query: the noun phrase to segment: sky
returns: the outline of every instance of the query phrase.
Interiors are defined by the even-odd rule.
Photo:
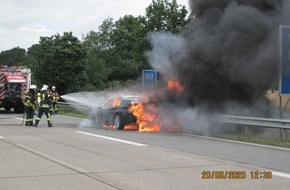
[[[41,36],[48,37],[58,34],[62,35],[65,32],[73,32],[73,35],[81,39],[81,37],[91,31],[97,31],[102,22],[109,17],[113,18],[115,21],[126,15],[132,15],[134,16],[145,15],[145,10],[152,2],[152,0],[72,0],[30,0],[26,1],[18,0],[1,0],[0,5],[0,52],[3,51],[18,47],[26,49],[39,42]],[[178,4],[186,6],[189,12],[188,0],[177,0]]]

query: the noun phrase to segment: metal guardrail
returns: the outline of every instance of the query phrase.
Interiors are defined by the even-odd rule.
[[[91,109],[91,107],[89,106],[87,106],[83,104],[72,103],[62,102],[58,102],[57,105],[61,107],[72,107],[84,109]]]
[[[287,139],[288,135],[288,131],[286,131],[290,129],[290,120],[280,119],[270,118],[250,117],[237,116],[223,115],[217,115],[213,117],[213,121],[225,123],[230,123],[234,124],[243,125],[245,128],[245,133],[248,133],[246,132],[248,128],[248,127],[252,126],[261,127],[272,128],[281,130],[280,131],[280,140],[284,141]]]
[[[243,125],[252,126],[257,126],[271,128],[286,129],[290,129],[290,120],[280,119],[269,118],[253,117],[236,116],[226,115],[215,115],[212,119],[213,121],[225,123],[239,124]],[[58,106],[74,107],[91,109],[92,107],[82,104],[72,103],[62,102],[58,102]]]
[[[237,124],[254,126],[258,126],[270,128],[286,129],[290,129],[290,120],[280,119],[269,118],[251,117],[236,116],[224,115],[216,115],[213,119],[214,121],[226,123],[230,123]]]

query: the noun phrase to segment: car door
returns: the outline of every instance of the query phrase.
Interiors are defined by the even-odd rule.
[[[101,113],[102,117],[102,121],[105,125],[109,125],[110,123],[110,118],[109,120],[111,113],[109,112],[111,112],[110,108],[111,110],[112,100],[113,99],[109,99],[104,105],[102,109],[102,115]]]
[[[123,100],[119,97],[115,97],[117,98],[113,98],[111,102],[110,101],[111,105],[111,106],[109,110],[108,111],[108,120],[110,124],[114,125],[114,122],[115,116],[118,112],[120,108],[122,101]]]
[[[120,108],[121,102],[122,104],[122,99],[120,97],[117,97],[113,98],[109,100],[108,101],[105,105],[103,111],[103,120],[105,124],[114,125],[114,118],[116,113],[118,113],[118,111]]]

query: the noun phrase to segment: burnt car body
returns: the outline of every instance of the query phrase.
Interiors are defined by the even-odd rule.
[[[97,110],[93,112],[93,113],[91,118],[93,123],[94,124],[98,127],[102,127],[104,125],[109,126],[113,126],[117,129],[121,130],[124,129],[125,125],[131,124],[135,124],[137,119],[131,112],[130,114],[129,107],[132,105],[137,103],[142,100],[142,98],[138,96],[120,96],[112,98],[111,98],[102,106],[97,108]]]

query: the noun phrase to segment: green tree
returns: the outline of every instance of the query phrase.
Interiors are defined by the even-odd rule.
[[[29,68],[30,68],[32,72],[32,76],[31,81],[32,79],[32,84],[37,85],[39,88],[40,82],[38,82],[36,76],[35,78],[35,74],[36,68],[40,58],[38,58],[38,55],[41,54],[40,49],[40,44],[35,44],[28,48],[25,59],[24,64],[25,65]]]
[[[91,81],[92,85],[99,89],[106,86],[107,83],[120,86],[120,85],[139,78],[141,74],[142,69],[150,68],[144,56],[145,51],[150,48],[149,42],[147,40],[147,33],[157,31],[164,30],[179,34],[189,21],[187,17],[187,11],[185,6],[177,5],[176,1],[174,0],[170,2],[166,0],[153,0],[151,5],[146,10],[146,15],[135,17],[131,15],[126,15],[120,18],[114,23],[112,18],[105,19],[97,32],[92,31],[85,37],[84,44],[88,53],[86,64],[86,71]]]
[[[91,30],[85,38],[83,43],[86,48],[90,50],[94,50],[101,51],[110,49],[113,45],[112,44],[111,37],[113,30],[115,23],[114,25],[113,18],[108,17],[110,18],[105,19],[99,27],[97,32]]]
[[[91,31],[84,39],[83,44],[87,52],[86,61],[86,72],[89,79],[87,89],[90,90],[95,90],[93,89],[100,90],[105,89],[108,85],[108,76],[111,72],[111,68],[107,65],[114,60],[114,56],[112,52],[113,45],[111,38],[113,30],[114,24],[112,18],[107,18],[103,22],[99,27],[98,32]]]
[[[87,80],[86,75],[84,71],[84,63],[86,54],[84,49],[81,43],[77,38],[72,35],[72,32],[67,33],[65,32],[62,36],[58,34],[51,37],[41,37],[39,45],[35,46],[31,46],[34,48],[29,49],[29,55],[31,60],[34,60],[35,65],[33,67],[33,74],[38,82],[40,84],[55,85],[57,88],[59,93],[62,94],[73,92],[80,90],[86,84]]]
[[[125,84],[129,80],[131,81],[136,79],[140,74],[145,61],[143,54],[144,50],[144,43],[146,35],[145,28],[141,21],[142,17],[134,17],[130,15],[126,15],[118,20],[114,23],[112,18],[105,19],[97,32],[91,31],[85,38],[83,43],[88,53],[86,64],[86,71],[90,78],[93,86],[94,86],[98,89],[107,88],[110,86],[120,86],[120,84]]]
[[[145,14],[147,31],[149,32],[158,31],[168,31],[174,34],[182,33],[180,32],[186,27],[189,22],[188,12],[185,6],[183,5],[178,5],[176,0],[172,0],[172,3],[168,0],[152,0],[152,4],[151,4],[146,8],[146,12]]]
[[[114,60],[110,64],[112,71],[110,78],[112,80],[119,80],[124,81],[135,79],[140,75],[141,71],[146,63],[143,53],[145,50],[146,31],[142,21],[143,21],[143,17],[139,16],[140,17],[135,17],[131,15],[127,15],[116,21],[112,36],[112,40],[114,55]]]
[[[11,66],[23,65],[24,63],[26,52],[26,50],[18,47],[8,50],[4,51],[3,50],[0,54],[0,64]]]

